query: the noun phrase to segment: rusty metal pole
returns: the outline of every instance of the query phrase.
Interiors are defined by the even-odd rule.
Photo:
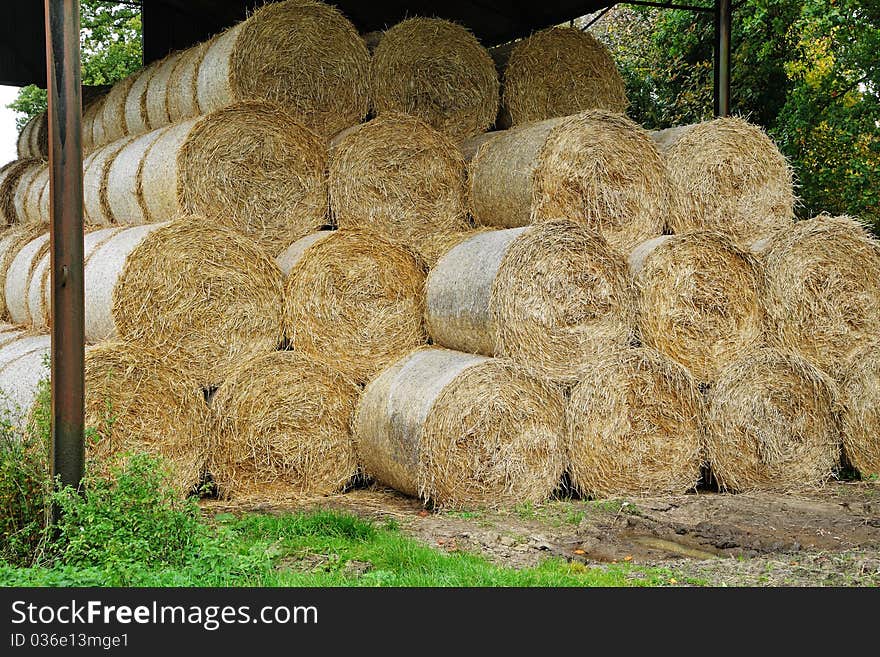
[[[715,117],[725,117],[730,115],[731,39],[732,9],[730,0],[715,0],[715,78],[714,82],[715,112]]]
[[[51,226],[52,346],[51,362],[52,418],[51,463],[53,476],[59,476],[62,484],[79,488],[84,474],[84,287],[83,264],[83,202],[82,179],[80,38],[80,0],[45,0],[48,85],[50,199]]]

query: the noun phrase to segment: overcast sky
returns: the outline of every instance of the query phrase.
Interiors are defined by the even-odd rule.
[[[17,158],[16,148],[18,132],[15,123],[15,113],[11,110],[7,109],[7,105],[15,99],[19,89],[16,87],[0,86],[0,166]]]

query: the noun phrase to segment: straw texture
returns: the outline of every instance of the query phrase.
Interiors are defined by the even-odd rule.
[[[852,351],[841,373],[840,384],[842,408],[842,437],[844,450],[848,463],[856,468],[864,479],[874,475],[880,475],[880,341],[875,340],[861,345]]]

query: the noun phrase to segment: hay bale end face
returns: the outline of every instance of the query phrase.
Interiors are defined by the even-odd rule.
[[[820,217],[798,222],[790,229],[775,233],[768,242],[762,254],[767,278],[767,304],[769,319],[769,338],[776,346],[796,349],[824,370],[834,375],[850,351],[860,344],[875,339],[880,329],[880,245],[860,223],[849,217]]]
[[[345,133],[331,149],[329,175],[331,209],[336,222],[341,229],[352,227],[367,228],[381,232],[390,239],[414,247],[421,241],[435,234],[468,230],[468,202],[465,163],[461,153],[449,137],[435,130],[420,119],[396,112],[388,112]]]
[[[839,459],[840,435],[837,386],[827,375],[796,353],[764,348],[750,352],[726,368],[710,392],[707,420],[707,456],[712,473],[722,490],[735,492],[761,490],[784,492],[820,486],[831,477]]]
[[[479,224],[506,227],[516,227],[561,217],[582,222],[600,232],[611,245],[624,253],[643,240],[660,235],[668,218],[680,209],[665,167],[655,145],[644,130],[626,117],[599,110],[589,110],[576,115],[529,124],[498,133],[491,139],[483,140],[469,166],[469,181],[474,218]]]
[[[545,500],[558,484],[565,465],[563,427],[564,406],[561,393],[527,376],[507,361],[440,349],[421,349],[389,367],[365,389],[354,420],[356,449],[365,472],[388,485],[440,507],[497,507]]]
[[[493,125],[499,108],[499,80],[492,58],[467,28],[442,19],[417,17],[405,20],[386,31],[372,55],[372,89],[374,109],[378,115],[391,111],[401,112],[419,117],[436,129],[449,135],[457,142],[482,133]]]
[[[140,239],[124,260],[113,285],[109,285],[112,297],[112,318],[118,334],[127,339],[144,343],[165,351],[169,359],[188,360],[198,365],[203,385],[219,384],[221,373],[230,363],[248,354],[272,352],[282,341],[283,277],[277,265],[247,237],[204,218],[188,216],[158,227]],[[103,245],[91,260],[97,267],[114,248],[114,242],[125,239],[126,230]]]
[[[846,458],[850,465],[858,470],[863,479],[880,474],[880,341],[875,340],[857,347],[849,356],[840,376],[842,433],[843,446]]]
[[[741,119],[732,117],[656,132],[652,135],[663,153],[671,179],[681,195],[684,211],[670,216],[668,224],[672,232],[681,233],[697,230],[712,230],[721,232],[745,247],[777,230],[790,228],[793,221],[794,194],[791,168],[773,141],[760,128]]]
[[[208,408],[195,374],[180,362],[170,364],[161,350],[154,350],[140,343],[121,341],[111,341],[86,349],[85,366],[86,399],[85,426],[95,432],[93,438],[87,441],[87,461],[98,473],[105,473],[116,458],[128,452],[141,452],[160,457],[169,466],[172,484],[185,496],[204,479],[209,450],[208,431]]]
[[[703,400],[697,384],[685,368],[651,348],[607,349],[595,361],[572,391],[566,409],[569,469],[573,485],[581,494],[596,498],[684,493],[695,488],[700,478],[703,459]]]
[[[533,375],[564,383],[574,383],[601,348],[608,344],[627,345],[633,337],[635,321],[634,298],[624,260],[599,234],[582,225],[561,219],[524,228],[482,232],[447,251],[428,276],[426,322],[434,343],[462,351],[509,357]]]
[[[329,366],[294,352],[282,351],[246,359],[225,373],[223,382],[212,399],[213,435],[210,471],[222,496],[239,498],[263,494],[327,494],[339,492],[356,473],[357,465],[349,424],[361,389],[355,383]]]
[[[513,47],[504,73],[503,90],[503,104],[509,112],[513,125],[570,115],[589,109],[602,109],[617,113],[625,112],[628,105],[624,82],[607,48],[591,34],[575,28],[552,27],[533,34]]]
[[[697,232],[682,235],[666,236],[645,242],[632,252],[629,261],[638,296],[638,324],[643,342],[686,366],[700,383],[711,383],[725,366],[740,356],[744,350],[760,346],[764,339],[765,303],[763,268],[753,254],[739,248],[723,235],[709,232]]]
[[[366,382],[387,365],[427,341],[423,320],[425,274],[422,264],[413,253],[369,231],[325,231],[307,237],[291,246],[280,259],[288,271],[284,307],[285,332],[293,350],[337,365],[357,382]]]

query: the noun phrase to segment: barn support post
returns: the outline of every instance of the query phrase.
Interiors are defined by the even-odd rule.
[[[52,423],[50,464],[53,477],[59,477],[61,484],[80,488],[84,472],[84,304],[82,152],[81,133],[80,0],[45,0],[48,86],[51,277],[51,310],[52,314],[51,359]],[[53,509],[53,520],[57,520],[58,509]]]
[[[725,117],[730,115],[730,92],[731,86],[730,82],[731,70],[731,27],[732,15],[731,0],[715,0],[715,44],[714,109],[716,117]]]

